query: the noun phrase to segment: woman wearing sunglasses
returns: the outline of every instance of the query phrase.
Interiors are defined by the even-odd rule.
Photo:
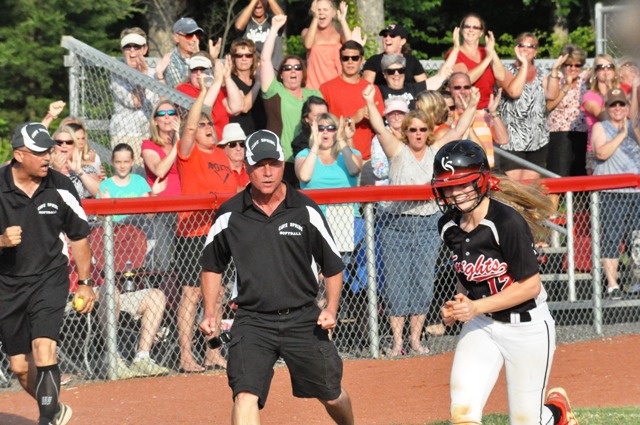
[[[303,105],[306,100],[311,96],[323,97],[319,90],[306,88],[306,69],[302,58],[296,55],[286,55],[276,73],[271,59],[278,31],[286,25],[287,15],[277,15],[272,18],[272,31],[270,31],[264,44],[261,56],[260,76],[262,95],[267,113],[267,129],[279,135],[285,158],[284,180],[297,187],[298,182],[295,172],[294,159],[292,151],[292,143],[297,132]]]
[[[385,280],[382,294],[387,306],[393,337],[393,345],[387,354],[393,358],[405,353],[403,334],[406,316],[410,316],[409,348],[412,353],[419,355],[429,354],[429,349],[422,344],[421,337],[429,307],[434,294],[435,266],[441,244],[437,227],[441,214],[435,201],[418,201],[414,202],[392,202],[385,206],[380,233],[380,240]],[[390,129],[386,128],[375,104],[375,88],[371,85],[362,92],[367,105],[370,122],[390,163],[389,177],[390,185],[410,185],[429,184],[433,176],[433,165],[435,154],[446,143],[464,138],[474,118],[480,96],[478,89],[473,88],[469,103],[456,128],[449,131],[443,138],[436,140],[433,133],[435,124],[422,110],[413,110],[406,114],[401,127],[401,137],[397,137]]]
[[[251,134],[257,130],[266,127],[266,114],[261,96],[259,96],[260,88],[260,81],[255,78],[258,65],[258,55],[256,45],[252,40],[245,38],[233,40],[230,50],[230,56],[232,60],[231,77],[244,96],[244,106],[242,110],[238,115],[230,117],[230,123],[238,123],[245,134]]]
[[[112,148],[121,143],[125,143],[132,147],[136,164],[142,165],[141,154],[141,141],[149,137],[149,122],[153,106],[159,99],[158,95],[153,92],[114,74],[111,84],[114,110],[110,123],[111,146]],[[120,43],[125,62],[128,66],[150,77],[155,76],[155,69],[148,66],[145,57],[148,49],[146,32],[137,27],[122,30]]]
[[[589,89],[584,77],[583,67],[585,63],[586,53],[575,44],[567,44],[561,49],[560,56],[566,56],[566,59],[560,67],[559,80],[560,89],[556,97],[545,102],[548,111],[547,124],[549,131],[549,150],[547,160],[547,169],[561,176],[580,176],[586,174],[585,163],[586,159],[587,133],[588,128],[584,111],[580,107],[583,96]],[[549,84],[553,74],[549,74],[542,82],[545,87]],[[554,195],[555,206],[557,207],[557,196]]]
[[[595,58],[590,80],[590,90],[583,94],[581,108],[585,113],[588,130],[588,138],[586,152],[586,171],[588,175],[593,174],[595,163],[595,159],[591,139],[592,129],[595,123],[608,119],[607,111],[605,107],[605,98],[608,90],[620,87],[619,73],[614,60],[609,54],[598,54]]]
[[[57,143],[52,152],[50,166],[54,169],[69,177],[76,189],[81,199],[86,199],[95,197],[98,192],[101,181],[94,167],[88,164],[82,164],[82,158],[80,150],[77,147],[77,141],[74,130],[70,126],[61,125],[51,137]]]
[[[608,90],[606,97],[607,119],[594,124],[591,136],[591,142],[595,158],[594,175],[640,174],[640,127],[636,116],[628,120],[629,108],[629,101],[624,91],[620,88]],[[618,282],[619,250],[621,241],[624,240],[627,247],[631,246],[631,231],[640,229],[640,191],[635,188],[623,188],[614,190],[600,192],[601,224],[601,251],[603,267],[607,281],[607,290],[605,296],[610,299],[621,299],[624,295]],[[630,292],[636,292],[640,289],[636,284]]]
[[[501,84],[503,91],[502,100],[498,108],[498,112],[508,132],[509,142],[501,147],[512,154],[535,165],[542,167],[546,166],[549,138],[549,132],[546,121],[546,100],[555,98],[558,94],[560,77],[559,70],[567,56],[561,56],[553,65],[548,84],[544,87],[542,81],[546,72],[544,68],[536,66],[534,62],[537,53],[538,39],[531,33],[526,32],[519,35],[514,49],[516,58],[516,62],[505,67],[505,77]],[[496,162],[505,174],[515,180],[526,180],[539,178],[540,174],[506,158],[498,157]]]
[[[495,51],[495,40],[492,31],[485,31],[487,25],[479,15],[472,13],[465,16],[462,20],[459,28],[455,28],[453,32],[453,39],[454,47],[452,51],[447,53],[446,57],[454,53],[457,45],[460,51],[455,59],[454,72],[462,72],[468,74],[472,84],[480,90],[481,97],[478,109],[487,108],[496,83],[504,78],[504,67]],[[480,42],[483,36],[485,37],[485,46],[480,46]],[[460,46],[460,37],[463,41]]]

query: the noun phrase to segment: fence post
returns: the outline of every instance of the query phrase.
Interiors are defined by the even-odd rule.
[[[592,283],[593,289],[593,299],[594,303],[593,310],[594,330],[598,335],[602,335],[603,316],[602,305],[602,268],[600,260],[600,229],[599,206],[599,191],[593,191],[590,196],[591,200],[591,225],[592,247],[592,273],[593,279]]]
[[[117,340],[117,327],[115,293],[115,271],[114,238],[113,224],[111,216],[105,216],[103,224],[104,232],[103,240],[104,246],[104,260],[105,288],[102,293],[103,297],[99,302],[106,303],[106,308],[104,308],[105,317],[98,317],[104,323],[98,327],[103,326],[105,330],[106,342],[106,350],[107,376],[109,380],[117,380],[117,364],[116,360],[118,355]]]
[[[367,283],[368,315],[370,350],[372,358],[380,358],[380,347],[379,334],[377,284],[376,267],[376,251],[375,228],[375,220],[374,203],[366,203],[364,207],[365,229]]]
[[[577,302],[575,270],[575,258],[574,235],[574,225],[573,216],[574,212],[573,201],[573,192],[567,192],[565,197],[566,215],[566,225],[567,233],[566,237],[567,255],[568,292],[568,300],[571,302]]]

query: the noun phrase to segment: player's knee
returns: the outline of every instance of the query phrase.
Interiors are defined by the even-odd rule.
[[[239,408],[250,408],[258,406],[259,397],[256,395],[249,392],[239,392],[234,399],[234,404]]]
[[[26,376],[29,371],[29,363],[26,359],[22,358],[16,358],[10,358],[10,369],[13,374],[19,379]]]
[[[53,340],[48,338],[37,338],[32,341],[33,358],[37,366],[46,366],[54,364],[57,362],[56,355],[56,347],[57,343]]]

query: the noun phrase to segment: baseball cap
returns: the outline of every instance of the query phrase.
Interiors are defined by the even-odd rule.
[[[608,107],[612,104],[616,102],[622,102],[628,105],[629,103],[628,99],[625,93],[622,89],[616,88],[617,89],[612,89],[608,90],[606,97],[606,106]]]
[[[268,130],[260,130],[249,135],[245,142],[245,157],[248,164],[253,165],[264,159],[275,159],[279,161],[284,161],[284,154],[278,136],[274,133]]]
[[[194,56],[196,57],[192,57],[188,60],[189,64],[189,69],[192,70],[198,68],[204,68],[211,69],[212,67],[212,62],[207,57],[201,56]]]
[[[230,142],[236,141],[240,141],[244,142],[246,138],[245,134],[239,123],[230,123],[224,126],[222,135],[222,139],[217,145],[225,145]]]
[[[399,111],[404,113],[408,113],[409,109],[407,103],[404,99],[399,98],[388,98],[384,103],[385,107],[384,112],[385,115],[393,111]]]
[[[43,124],[35,122],[29,122],[20,125],[16,128],[11,142],[13,149],[25,147],[34,152],[45,152],[56,144],[49,134],[47,129]]]
[[[173,24],[172,31],[174,34],[178,33],[191,34],[197,32],[204,32],[202,28],[201,29],[193,18],[182,17]]]
[[[399,36],[402,38],[407,39],[408,37],[408,32],[404,27],[402,24],[396,23],[398,24],[389,24],[385,29],[381,30],[379,34],[380,36],[384,36],[388,33],[391,37]]]

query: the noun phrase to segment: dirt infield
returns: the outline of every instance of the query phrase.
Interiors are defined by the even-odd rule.
[[[63,389],[62,399],[71,405],[74,411],[72,425],[153,424],[230,424],[231,399],[225,373],[212,373],[203,375],[177,376],[91,384]],[[364,425],[391,424],[419,424],[448,418],[449,390],[448,380],[453,353],[443,355],[390,361],[358,360],[345,362],[344,385],[351,395],[357,422]],[[561,345],[557,349],[550,381],[550,386],[563,385],[567,390],[575,407],[593,407],[637,405],[640,398],[640,368],[637,363],[640,346],[640,335],[628,335],[592,341]],[[283,367],[277,369],[266,406],[262,413],[263,424],[329,424],[330,420],[319,403],[314,400],[293,399],[287,370]],[[0,393],[0,425],[31,425],[37,422],[37,410],[34,402],[23,392]],[[487,405],[486,413],[506,413],[506,394],[504,377],[501,377]]]

